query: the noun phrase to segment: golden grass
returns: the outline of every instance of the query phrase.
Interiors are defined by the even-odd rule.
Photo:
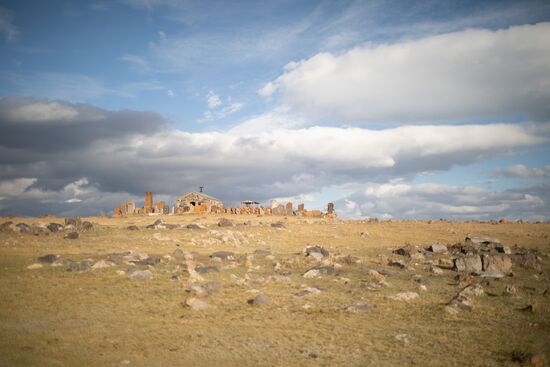
[[[453,272],[447,270],[443,276],[433,276],[425,270],[421,260],[412,269],[398,270],[387,278],[388,286],[373,289],[367,268],[386,269],[384,257],[400,258],[390,250],[406,243],[428,245],[435,242],[457,243],[469,234],[481,234],[498,238],[505,244],[534,248],[547,253],[550,248],[550,224],[491,224],[447,222],[392,222],[370,223],[325,220],[310,224],[303,218],[285,218],[286,230],[277,230],[266,225],[219,228],[215,226],[218,216],[164,216],[168,223],[190,223],[198,219],[210,229],[243,233],[249,241],[239,247],[223,244],[203,245],[200,240],[209,237],[207,230],[150,230],[130,231],[125,228],[132,224],[145,227],[158,217],[106,218],[87,218],[98,225],[94,231],[82,233],[78,240],[65,240],[60,233],[43,236],[0,232],[0,366],[121,366],[392,366],[408,365],[427,366],[515,366],[513,354],[544,352],[550,359],[550,299],[541,295],[550,285],[549,259],[545,255],[543,273],[534,278],[534,271],[514,267],[515,277],[492,281],[483,287],[488,294],[477,299],[473,311],[450,315],[442,307],[459,289]],[[104,258],[108,253],[132,250],[158,255],[171,254],[177,247],[199,254],[196,262],[224,267],[225,263],[211,262],[208,255],[214,251],[227,250],[240,254],[253,253],[256,248],[271,248],[276,258],[273,262],[257,255],[251,262],[260,269],[248,272],[253,281],[273,275],[273,263],[286,257],[296,260],[288,266],[290,282],[256,282],[248,286],[236,284],[235,277],[242,279],[247,272],[245,265],[202,276],[206,279],[223,282],[222,290],[205,299],[211,307],[204,311],[194,311],[182,305],[190,295],[185,290],[186,272],[173,272],[180,260],[154,266],[155,279],[137,283],[115,273],[130,268],[124,265],[82,273],[65,272],[66,267],[45,267],[34,270],[26,269],[38,256],[53,253],[75,260]],[[339,275],[307,280],[300,275],[313,264],[299,254],[307,244],[321,244],[334,254],[359,256],[363,263],[343,266]],[[408,304],[388,297],[403,291],[418,291],[420,298]],[[246,301],[256,295],[255,291],[270,296],[271,303],[258,307],[249,306]],[[269,223],[282,219],[274,217],[227,216],[238,223],[252,220]],[[320,286],[325,292],[300,298],[293,296],[305,286]],[[345,307],[359,302],[375,305],[370,311],[357,313],[345,312]],[[60,218],[9,219],[15,222],[63,222]],[[527,313],[517,309],[532,303],[544,305],[541,312]],[[502,296],[504,286],[514,284],[518,289],[517,296]],[[425,293],[411,277],[420,274],[428,283]],[[396,339],[397,334],[408,334],[409,344]],[[174,273],[182,276],[180,281],[169,280]],[[360,232],[369,232],[367,238],[360,236]]]

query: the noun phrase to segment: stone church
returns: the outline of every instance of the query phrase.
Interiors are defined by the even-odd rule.
[[[186,194],[177,198],[174,210],[175,213],[207,213],[218,209],[223,208],[223,202],[220,200],[210,196],[203,193],[195,192],[190,192]]]

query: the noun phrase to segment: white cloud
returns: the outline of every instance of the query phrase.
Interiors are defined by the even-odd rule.
[[[430,183],[426,184],[420,184],[400,183],[396,184],[388,183],[381,184],[369,183],[364,189],[336,202],[336,207],[340,209],[337,213],[343,217],[359,218],[357,217],[400,218],[420,219],[425,218],[469,219],[507,218],[542,219],[546,218],[548,207],[548,193],[544,194],[547,188],[537,188],[514,190],[494,191],[477,187],[465,186],[454,186]]]
[[[175,97],[176,95],[174,91],[170,89],[167,90],[167,95],[170,97]]]
[[[222,103],[219,96],[212,91],[209,91],[208,95],[207,96],[207,101],[208,107],[209,109],[213,109],[218,107],[222,105]]]
[[[527,167],[521,164],[517,164],[506,168],[496,170],[495,173],[499,175],[511,177],[529,178],[544,177],[550,177],[550,165],[545,166],[540,168],[532,167]]]
[[[13,23],[15,16],[13,12],[7,9],[0,7],[0,32],[4,37],[6,41],[11,42],[15,41],[17,37],[18,37],[20,33],[17,27]]]
[[[18,196],[24,193],[26,189],[36,182],[38,180],[35,178],[16,178],[18,179],[6,180],[0,180],[0,196],[5,197],[3,198]]]
[[[469,119],[473,118],[515,116],[523,114],[535,119],[550,119],[550,47],[547,41],[550,37],[550,23],[540,23],[535,25],[518,26],[496,31],[476,29],[427,37],[416,40],[354,48],[342,54],[320,53],[308,59],[288,64],[281,76],[265,85],[259,93],[265,97],[277,92],[282,101],[298,111],[314,117],[332,118],[344,122],[392,121],[397,122],[418,122]]]
[[[76,109],[70,106],[56,102],[38,102],[22,105],[10,111],[11,118],[17,121],[28,122],[43,122],[57,120],[66,121],[74,119],[78,117],[79,113]]]

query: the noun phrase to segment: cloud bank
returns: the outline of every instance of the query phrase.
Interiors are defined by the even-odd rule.
[[[508,153],[513,149],[548,143],[548,124],[498,124],[453,126],[439,125],[404,126],[380,130],[352,127],[312,127],[297,129],[275,129],[265,132],[248,132],[237,127],[227,132],[210,132],[194,133],[170,129],[163,117],[150,112],[126,111],[107,111],[91,105],[16,97],[0,99],[0,198],[0,213],[19,213],[36,214],[48,211],[110,211],[113,205],[128,198],[141,198],[143,192],[150,191],[169,199],[203,185],[209,193],[228,202],[236,202],[246,197],[262,201],[277,197],[290,197],[318,191],[324,187],[352,182],[376,182],[380,184],[396,178],[413,177],[419,173],[449,169],[455,165],[464,165]]]
[[[550,37],[550,22],[541,24],[517,26],[502,30],[472,29],[389,44],[369,45],[354,48],[341,54],[319,53],[307,59],[287,64],[282,75],[262,87],[259,92],[262,96],[277,95],[281,101],[296,111],[311,117],[330,119],[346,123],[385,122],[418,123],[465,120],[487,118],[511,118],[520,116],[524,119],[547,121],[550,117],[550,49],[547,41]]]

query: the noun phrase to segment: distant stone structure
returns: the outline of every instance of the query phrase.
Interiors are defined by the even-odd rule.
[[[250,215],[301,216],[319,218],[335,218],[336,214],[333,203],[328,203],[326,214],[319,210],[306,210],[303,203],[298,204],[297,210],[293,210],[293,203],[289,201],[285,204],[280,204],[275,200],[270,200],[271,207],[265,208],[259,205],[259,202],[252,200],[245,200],[241,201],[241,207],[237,208],[224,208],[224,204],[221,200],[200,192],[190,192],[177,198],[176,204],[172,208],[163,201],[153,202],[153,192],[145,192],[144,207],[138,208],[134,202],[129,202],[117,205],[114,209],[113,216],[118,217],[123,217],[131,215],[185,214],[190,213],[201,214],[205,214],[209,213],[218,214],[231,214]]]
[[[182,196],[178,197],[175,206],[174,213],[178,214],[183,213],[207,213],[212,211],[217,212],[223,208],[223,202],[220,200],[210,196],[203,193],[195,192],[190,192]]]

